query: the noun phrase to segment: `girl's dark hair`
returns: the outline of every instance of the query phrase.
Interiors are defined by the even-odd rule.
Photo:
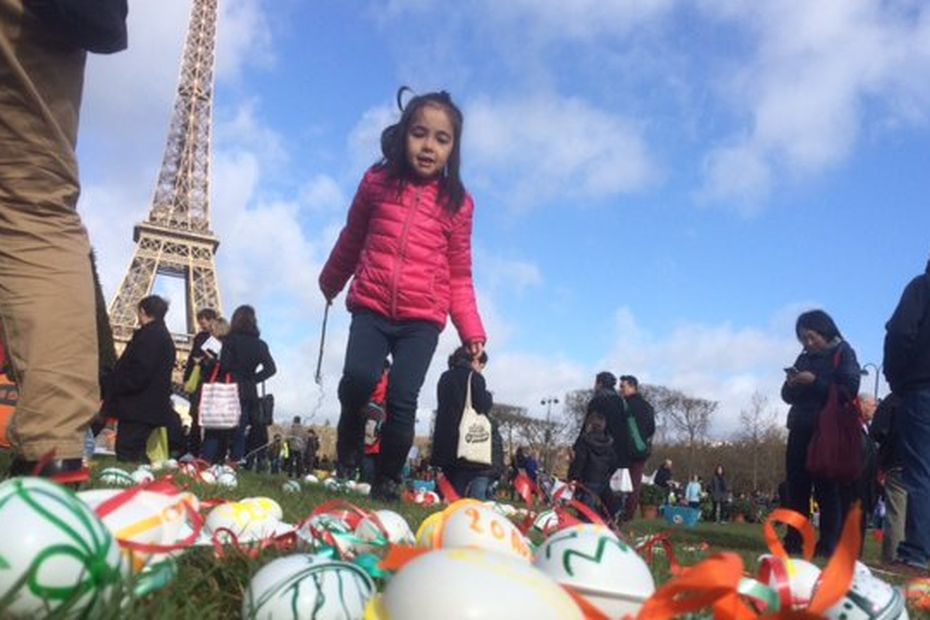
[[[168,302],[160,296],[152,295],[144,298],[139,302],[138,306],[147,316],[151,317],[157,321],[163,321],[167,313],[169,306]]]
[[[257,324],[257,320],[254,308],[249,305],[242,305],[235,309],[230,322],[230,333],[238,333],[256,336],[260,336],[260,331]]]
[[[439,106],[446,112],[452,125],[454,134],[452,148],[446,167],[440,179],[440,197],[446,210],[452,214],[456,214],[464,202],[465,189],[460,177],[460,152],[463,123],[463,115],[446,91],[432,92],[412,97],[404,107],[401,100],[404,92],[411,89],[404,87],[398,90],[397,100],[402,112],[401,118],[397,123],[386,128],[381,134],[381,147],[383,158],[376,166],[386,170],[390,176],[404,182],[415,175],[408,162],[406,150],[406,136],[417,112],[426,105]]]
[[[210,308],[203,308],[197,312],[196,317],[198,320],[205,319],[210,320],[214,320],[218,318],[218,313],[214,309]]]
[[[616,377],[611,373],[607,371],[603,371],[596,375],[596,383],[602,386],[603,389],[613,389],[616,385]]]
[[[586,431],[588,432],[601,433],[605,431],[607,425],[605,416],[600,411],[593,411],[587,416],[586,425]]]
[[[832,318],[823,310],[818,309],[802,313],[798,318],[796,324],[796,335],[799,339],[802,330],[808,330],[813,331],[822,336],[828,343],[837,338],[842,338],[841,334]]]

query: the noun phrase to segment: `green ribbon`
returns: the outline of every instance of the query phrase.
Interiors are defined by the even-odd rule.
[[[743,595],[761,602],[765,605],[765,610],[767,614],[780,611],[781,602],[776,590],[754,579],[748,578],[742,578],[739,583],[737,590],[739,594]]]

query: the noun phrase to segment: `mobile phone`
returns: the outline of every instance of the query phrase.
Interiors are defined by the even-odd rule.
[[[789,376],[791,376],[799,373],[798,369],[792,366],[793,367],[790,367],[784,368],[785,373]]]

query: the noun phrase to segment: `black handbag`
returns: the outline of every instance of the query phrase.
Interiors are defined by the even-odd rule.
[[[269,426],[274,423],[274,419],[273,415],[274,411],[274,394],[265,394],[265,384],[263,381],[261,385],[262,390],[262,394],[259,399],[258,413],[258,424],[265,426]]]
[[[127,48],[128,42],[126,19],[128,12],[127,0],[24,0],[24,7],[37,17],[47,26],[56,31],[76,46],[89,52],[101,54],[109,54],[121,51]]]

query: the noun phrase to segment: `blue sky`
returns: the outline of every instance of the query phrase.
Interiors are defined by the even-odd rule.
[[[282,371],[272,384],[284,412],[336,419],[335,397],[348,323],[342,296],[333,309],[322,396],[312,381],[322,310],[316,280],[362,172],[377,156],[377,135],[395,117],[394,92],[403,83],[421,92],[441,88],[450,91],[465,111],[464,178],[477,203],[474,239],[476,285],[490,338],[488,379],[498,398],[541,414],[540,398],[591,385],[593,374],[604,367],[720,401],[712,432],[728,434],[755,389],[777,406],[781,371],[798,353],[792,325],[798,311],[819,305],[831,312],[863,361],[880,363],[883,327],[905,283],[922,269],[929,255],[930,133],[930,7],[912,0],[809,3],[767,0],[531,1],[447,3],[429,0],[374,2],[220,0],[212,189],[214,227],[222,242],[218,257],[225,311],[253,302]],[[190,5],[182,0],[136,1],[130,3],[130,51],[89,61],[80,143],[84,192],[80,207],[98,251],[107,297],[111,298],[132,256],[132,224],[145,217],[161,160]],[[421,396],[421,407],[431,409],[442,362],[457,340],[447,328]]]

